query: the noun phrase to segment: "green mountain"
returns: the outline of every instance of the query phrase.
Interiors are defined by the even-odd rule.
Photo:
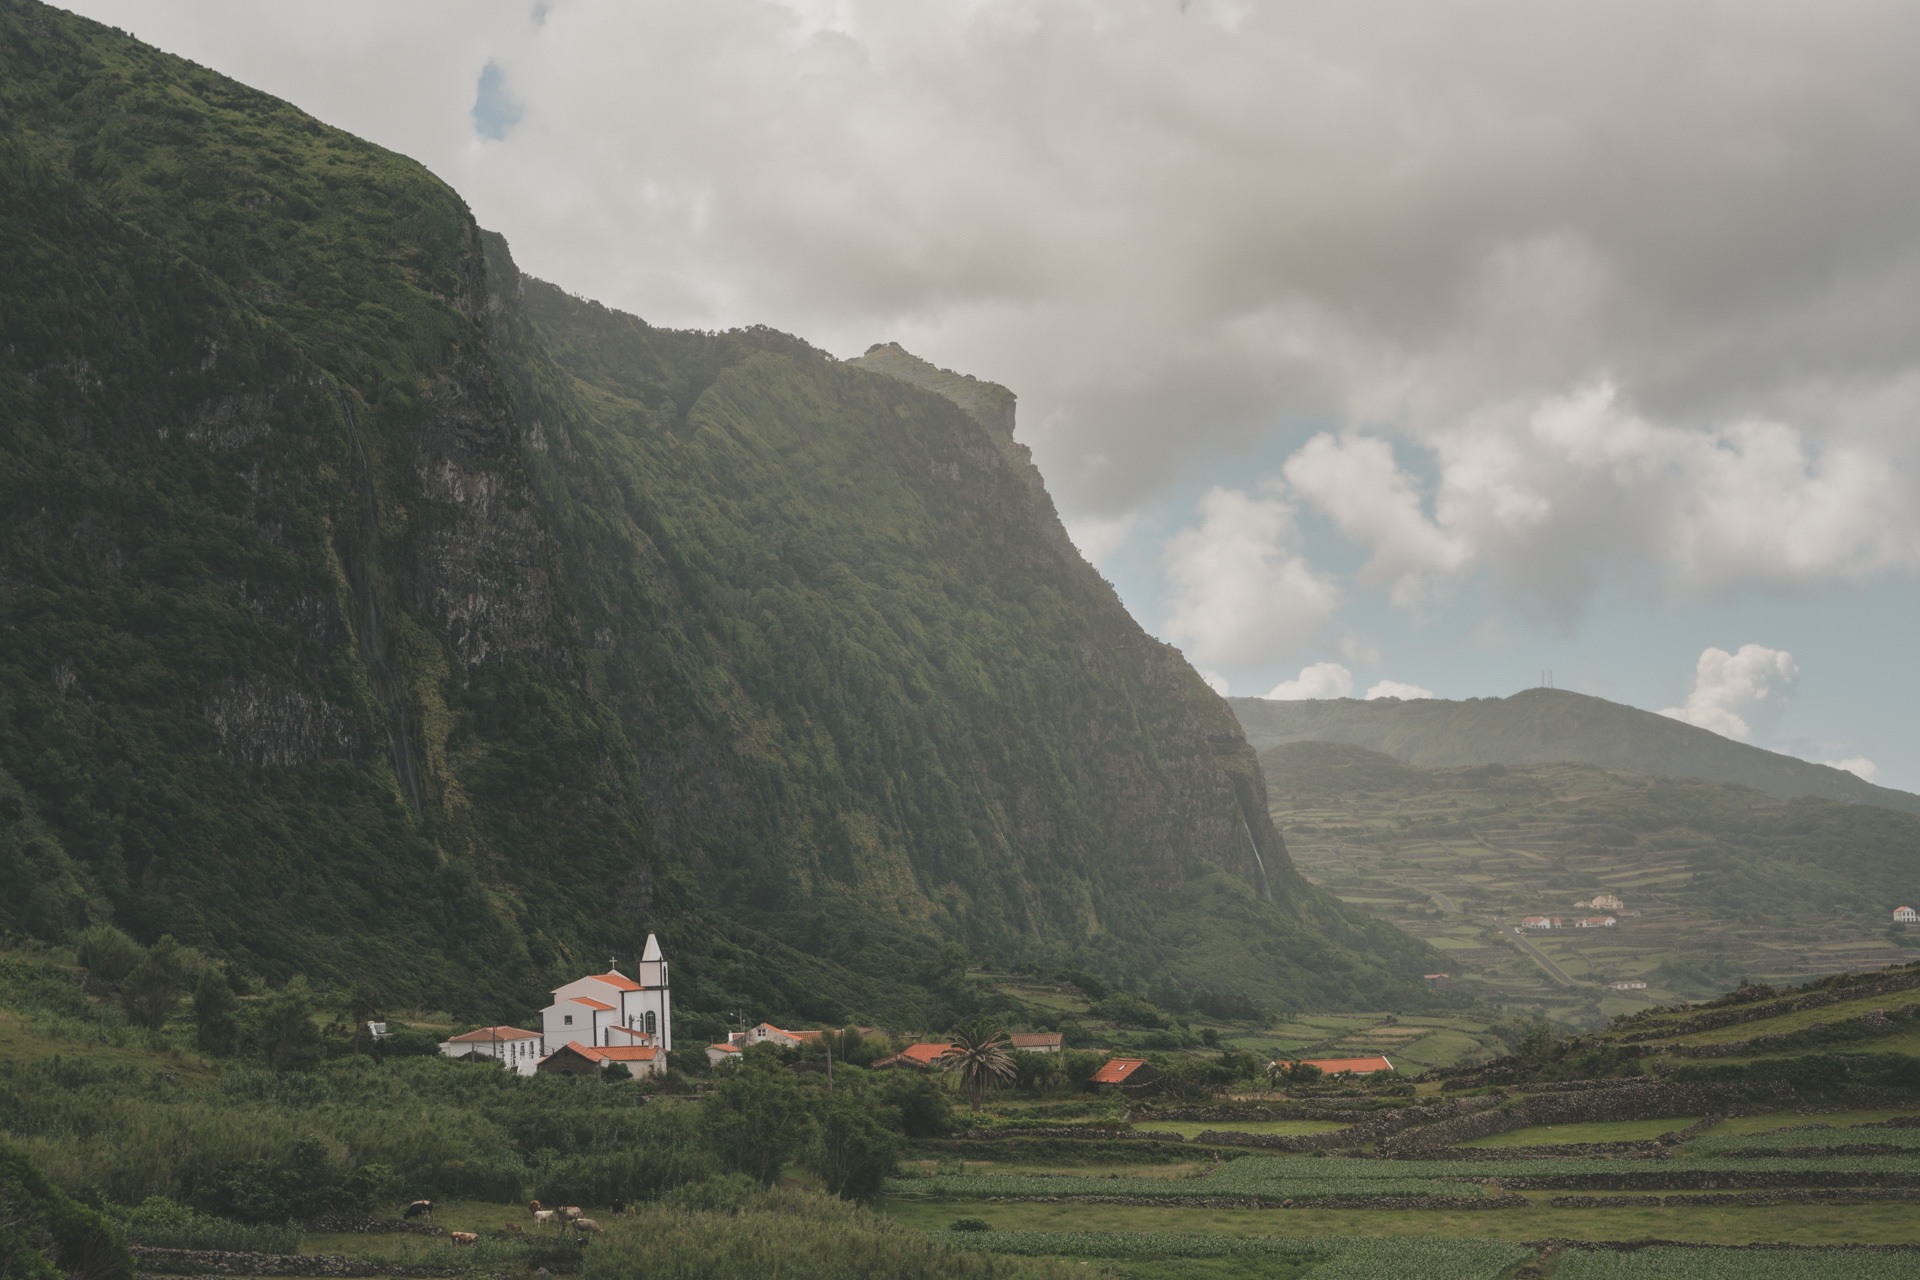
[[[1238,697],[1228,701],[1256,750],[1287,742],[1310,741],[1347,743],[1427,767],[1578,763],[1660,777],[1691,778],[1748,787],[1782,798],[1811,796],[1920,813],[1920,796],[1871,784],[1848,772],[1744,744],[1675,719],[1587,695],[1537,687],[1503,698],[1448,700],[1351,699],[1283,701]]]
[[[1174,650],[1145,635],[1068,542],[1012,424],[1012,394],[882,348],[848,363],[771,330],[670,332],[523,276],[452,191],[419,166],[218,76],[32,0],[0,0],[0,928],[52,938],[104,918],[148,939],[166,931],[261,975],[373,980],[387,997],[517,1015],[543,984],[663,933],[687,1009],[924,1024],[953,1012],[968,963],[1073,963],[1124,981],[1172,982],[1287,1005],[1415,1000],[1426,949],[1300,880],[1269,820],[1256,760],[1229,712]]]
[[[1920,928],[1892,927],[1893,908],[1920,904],[1920,815],[1811,797],[1785,800],[1748,788],[1568,764],[1428,769],[1339,743],[1296,742],[1261,751],[1276,820],[1304,874],[1324,888],[1431,943],[1447,957],[1441,968],[1494,1003],[1530,1006],[1576,1022],[1726,990],[1742,979],[1788,981],[1906,960],[1920,941]],[[1565,928],[1516,935],[1514,926],[1532,915],[1561,917]],[[1573,922],[1595,914],[1616,918],[1614,927],[1578,929]],[[1606,893],[1623,904],[1596,910],[1579,905]],[[1614,989],[1613,982],[1645,982],[1645,988]]]

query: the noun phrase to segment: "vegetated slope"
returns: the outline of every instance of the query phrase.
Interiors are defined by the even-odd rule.
[[[1578,764],[1425,769],[1345,744],[1301,742],[1269,747],[1260,757],[1280,824],[1304,872],[1316,882],[1443,948],[1456,980],[1474,976],[1496,1001],[1539,1003],[1569,1017],[1621,1012],[1657,1000],[1692,998],[1724,989],[1740,979],[1795,979],[1893,961],[1920,931],[1889,930],[1891,909],[1920,897],[1920,816],[1808,797],[1784,801],[1754,790],[1686,779],[1654,778]],[[1526,915],[1560,915],[1567,923],[1597,913],[1574,906],[1601,893],[1613,893],[1626,903],[1613,928],[1558,930],[1527,935],[1528,949],[1518,946],[1511,930]],[[1647,991],[1611,992],[1606,982],[1646,980]]]
[[[969,960],[1070,960],[1125,978],[1148,973],[1279,1003],[1405,1000],[1424,949],[1302,882],[1270,824],[1256,763],[1229,712],[1173,650],[1147,637],[1067,541],[1011,427],[1011,394],[913,363],[855,368],[771,330],[676,334],[524,278],[450,190],[417,165],[107,29],[25,0],[3,0],[0,20],[0,587],[0,926],[51,937],[106,916],[149,938],[166,931],[267,976],[373,977],[390,995],[516,1013],[542,984],[663,932],[687,1009],[910,1019],[947,1016]],[[924,387],[943,378],[976,389],[959,404]]]
[[[1350,699],[1281,701],[1242,697],[1228,700],[1256,750],[1294,741],[1342,742],[1382,752],[1406,762],[1430,767],[1580,763],[1662,777],[1685,777],[1749,787],[1780,797],[1812,796],[1920,813],[1920,796],[1868,783],[1851,773],[1744,744],[1674,719],[1591,696],[1555,689],[1532,688],[1506,698],[1451,700]]]

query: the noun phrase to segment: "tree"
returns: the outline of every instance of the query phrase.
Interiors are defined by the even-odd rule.
[[[349,995],[348,1016],[351,1024],[350,1039],[354,1054],[370,1051],[374,1046],[368,1024],[376,1019],[380,1004],[378,992],[369,978],[362,976],[355,983]]]
[[[893,1173],[901,1141],[877,1120],[874,1106],[862,1091],[844,1089],[823,1095],[816,1112],[815,1131],[806,1151],[805,1166],[820,1177],[830,1193],[848,1199],[865,1201],[877,1195],[886,1178]]]
[[[899,1129],[910,1139],[940,1138],[949,1136],[955,1128],[948,1094],[937,1086],[932,1078],[916,1070],[895,1070],[887,1073],[882,1095],[886,1103],[897,1111]]]
[[[203,969],[193,995],[193,1011],[196,1027],[196,1045],[203,1053],[220,1057],[232,1055],[236,1047],[237,1031],[237,1002],[232,985],[224,969],[216,964],[208,964]]]
[[[808,1139],[810,1122],[801,1087],[788,1071],[773,1062],[747,1060],[702,1103],[701,1123],[716,1158],[727,1171],[746,1174],[767,1188],[773,1186],[785,1164]]]
[[[164,1026],[181,992],[186,961],[172,936],[164,936],[144,954],[124,979],[120,994],[122,1007],[130,1021],[139,1026],[156,1031]]]
[[[277,1070],[301,1069],[313,1064],[318,1055],[319,1032],[313,1021],[314,1001],[310,987],[304,975],[298,975],[262,1004],[252,1037],[256,1052]]]
[[[950,1033],[951,1046],[938,1060],[942,1069],[956,1073],[963,1089],[969,1094],[973,1111],[980,1111],[987,1088],[1010,1081],[1018,1072],[1012,1057],[1009,1038],[1001,1027],[986,1019],[977,1019],[963,1024]]]

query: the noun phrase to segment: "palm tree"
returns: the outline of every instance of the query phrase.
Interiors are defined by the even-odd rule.
[[[978,1019],[958,1026],[950,1035],[951,1045],[937,1060],[944,1070],[957,1072],[962,1086],[970,1095],[973,1111],[981,1110],[984,1094],[989,1087],[1011,1080],[1018,1073],[1010,1048],[1010,1040],[1000,1026],[986,1019]]]

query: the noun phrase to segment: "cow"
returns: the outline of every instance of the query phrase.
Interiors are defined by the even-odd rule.
[[[404,1210],[402,1215],[404,1220],[410,1220],[420,1217],[424,1217],[430,1221],[432,1217],[432,1201],[428,1199],[419,1199],[410,1203]]]
[[[611,1205],[612,1212],[617,1216],[625,1214],[628,1208],[628,1205],[624,1198],[617,1197],[612,1200]]]
[[[570,1222],[580,1219],[583,1211],[577,1206],[563,1206],[559,1211],[562,1217]]]
[[[504,1229],[507,1233],[516,1234],[523,1234],[523,1228],[516,1222],[510,1220],[504,1223]]]
[[[536,1225],[548,1225],[553,1224],[556,1218],[556,1210],[542,1209],[540,1200],[535,1199],[529,1202],[529,1208],[533,1219]]]
[[[476,1244],[479,1238],[477,1233],[466,1231],[452,1231],[448,1233],[449,1242],[455,1246],[468,1246]]]
[[[574,1230],[583,1234],[598,1234],[603,1230],[595,1220],[584,1217],[578,1217],[570,1220],[570,1225]]]

